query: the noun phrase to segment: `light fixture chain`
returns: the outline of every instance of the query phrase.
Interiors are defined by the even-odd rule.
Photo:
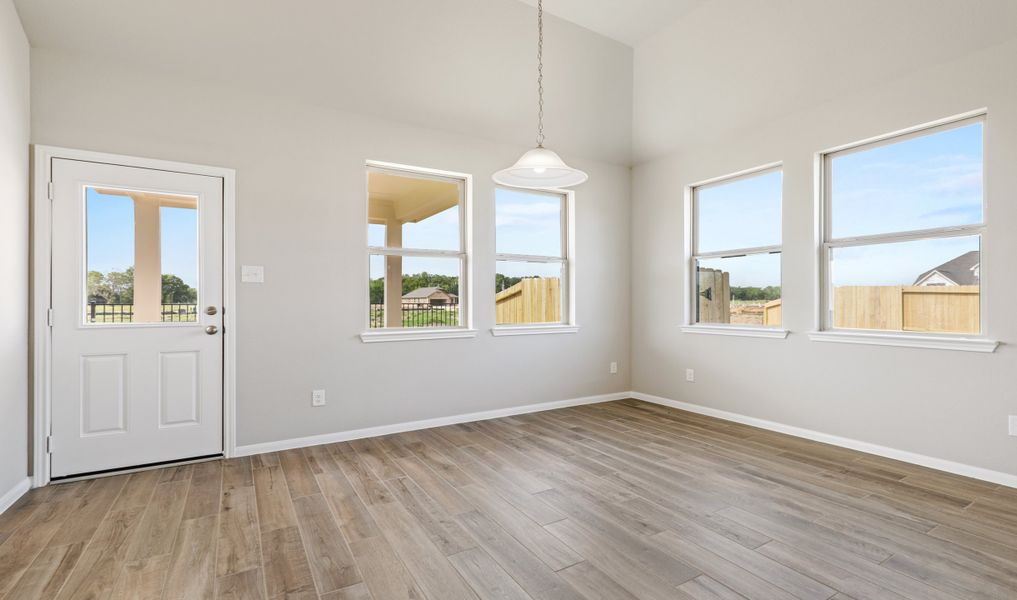
[[[543,87],[542,83],[543,79],[542,49],[543,45],[543,21],[542,0],[538,0],[537,6],[538,32],[538,45],[537,54],[538,66],[537,70],[538,76],[538,126],[536,139],[537,147],[543,147],[544,136],[543,129],[543,118],[544,114],[543,107]]]

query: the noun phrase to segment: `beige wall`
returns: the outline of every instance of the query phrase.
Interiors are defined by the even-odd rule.
[[[633,387],[638,391],[767,420],[1017,475],[1017,438],[1007,436],[1007,415],[1017,414],[1015,383],[1017,328],[1017,278],[1011,263],[1017,254],[1017,91],[1017,41],[1010,41],[936,65],[912,70],[884,82],[848,90],[831,100],[732,132],[725,132],[721,114],[700,115],[703,120],[717,119],[717,138],[635,167],[633,187],[632,334]],[[806,335],[815,323],[816,261],[814,230],[813,156],[816,151],[982,107],[988,107],[986,134],[986,180],[988,231],[983,252],[986,334],[1004,343],[995,354],[810,342]],[[786,340],[758,339],[680,333],[683,260],[682,185],[779,160],[784,161],[783,236],[783,320],[792,333]],[[684,382],[684,368],[696,369],[696,383]],[[926,43],[902,35],[898,45]],[[636,69],[640,71],[643,48],[636,51]]]
[[[29,46],[13,4],[8,0],[0,0],[0,281],[2,285],[0,292],[0,497],[26,477],[28,469],[28,345],[28,259],[29,97]]]
[[[494,337],[488,332],[495,320],[493,185],[489,175],[515,160],[522,148],[244,92],[48,50],[33,49],[33,142],[236,168],[238,180],[237,264],[265,265],[265,284],[238,284],[238,440],[241,445],[628,390],[628,292],[625,285],[629,264],[629,168],[569,155],[569,160],[590,173],[590,182],[577,189],[578,314],[581,331],[574,335]],[[365,327],[367,291],[365,160],[370,159],[474,173],[474,309],[478,338],[364,345],[358,337]],[[327,389],[328,407],[311,408],[311,389]],[[609,362],[619,361],[619,375],[609,375]]]

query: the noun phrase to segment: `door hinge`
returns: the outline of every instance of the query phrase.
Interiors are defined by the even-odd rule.
[[[54,182],[50,181],[47,186],[47,192],[48,198],[51,202],[54,198]]]
[[[52,308],[48,308],[47,311],[47,324],[49,327],[53,327],[54,323],[54,311]]]
[[[54,450],[54,445],[53,436],[51,435],[46,437],[46,452],[52,454]]]

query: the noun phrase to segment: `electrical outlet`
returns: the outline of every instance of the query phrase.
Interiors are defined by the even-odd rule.
[[[1009,415],[1009,436],[1017,436],[1017,415]]]
[[[694,369],[688,368],[687,370],[686,368],[686,373],[685,377],[687,382],[694,382],[695,380],[695,376]]]
[[[312,406],[315,407],[326,406],[325,390],[313,390],[312,395]]]
[[[617,374],[618,370],[617,362],[611,362],[609,366],[609,372],[612,374]]]

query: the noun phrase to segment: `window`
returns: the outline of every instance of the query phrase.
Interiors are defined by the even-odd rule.
[[[198,299],[198,197],[164,194],[153,192],[85,186],[85,297],[82,318],[85,325],[156,323],[197,323]]]
[[[367,311],[368,331],[362,337],[366,342],[389,339],[413,339],[412,332],[461,331],[468,327],[467,284],[468,249],[466,227],[468,176],[417,168],[370,163],[368,167],[368,213],[369,301]],[[370,336],[373,331],[403,332],[395,336]],[[456,335],[427,337],[461,337]]]
[[[762,328],[774,328],[774,337],[783,337],[781,289],[781,222],[782,172],[779,165],[771,165],[689,187],[688,243],[691,298],[688,303],[688,323],[694,325],[684,330],[693,332],[724,328],[729,332],[758,329],[758,335],[770,335]]]
[[[976,116],[823,154],[823,247],[824,259],[823,328],[830,330],[875,330],[885,332],[952,334],[980,334],[982,327],[981,268],[983,227],[983,116]]]
[[[571,260],[569,233],[571,193],[501,188],[495,190],[496,249],[495,302],[496,325],[507,331],[513,326],[529,326],[531,332],[533,327],[571,324],[570,295]]]

